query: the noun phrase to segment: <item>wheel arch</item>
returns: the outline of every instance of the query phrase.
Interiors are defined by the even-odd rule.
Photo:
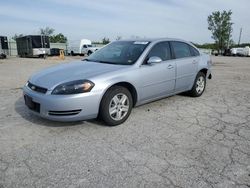
[[[199,71],[197,72],[201,72],[205,74],[206,77],[207,75],[208,69],[207,68],[203,68]]]
[[[133,108],[136,104],[138,99],[138,94],[136,89],[133,84],[130,83],[126,81],[121,81],[123,82],[118,82],[111,85],[106,89],[102,97],[103,99],[103,97],[109,89],[110,89],[115,86],[119,86],[124,87],[129,90],[129,91],[131,94],[133,102]]]

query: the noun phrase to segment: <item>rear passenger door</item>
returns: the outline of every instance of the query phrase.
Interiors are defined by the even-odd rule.
[[[170,42],[171,46],[171,50],[172,49],[176,64],[176,80],[175,91],[178,92],[184,91],[190,89],[192,86],[197,73],[199,60],[199,57],[195,56],[194,57],[194,52],[192,50],[193,47],[186,43],[178,41],[172,41]]]

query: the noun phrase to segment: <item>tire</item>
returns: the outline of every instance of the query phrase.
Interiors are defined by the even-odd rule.
[[[93,53],[91,51],[88,51],[87,55],[89,56]]]
[[[132,109],[133,103],[132,97],[130,92],[129,91],[129,90],[124,87],[118,86],[114,86],[109,89],[105,94],[102,99],[100,106],[99,114],[101,119],[105,122],[105,124],[109,126],[113,126],[121,124],[126,121],[130,114]]]
[[[191,97],[200,97],[203,93],[205,91],[206,85],[206,77],[204,73],[200,72],[197,75],[192,88],[188,93]]]

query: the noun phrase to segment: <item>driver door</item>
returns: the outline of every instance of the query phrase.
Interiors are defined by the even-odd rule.
[[[168,95],[174,92],[175,86],[176,67],[175,62],[171,57],[171,54],[169,42],[162,42],[155,44],[150,51],[146,59],[145,58],[145,63],[141,66],[139,75],[140,75],[140,96],[141,101],[148,101]],[[162,62],[158,63],[148,64],[146,63],[149,58],[154,56],[162,58]]]

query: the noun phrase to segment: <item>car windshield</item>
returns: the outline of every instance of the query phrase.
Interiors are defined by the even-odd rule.
[[[91,55],[86,59],[84,60],[90,61],[113,64],[126,65],[130,65],[135,63],[145,49],[149,43],[150,42],[126,41],[116,41],[100,49]]]

